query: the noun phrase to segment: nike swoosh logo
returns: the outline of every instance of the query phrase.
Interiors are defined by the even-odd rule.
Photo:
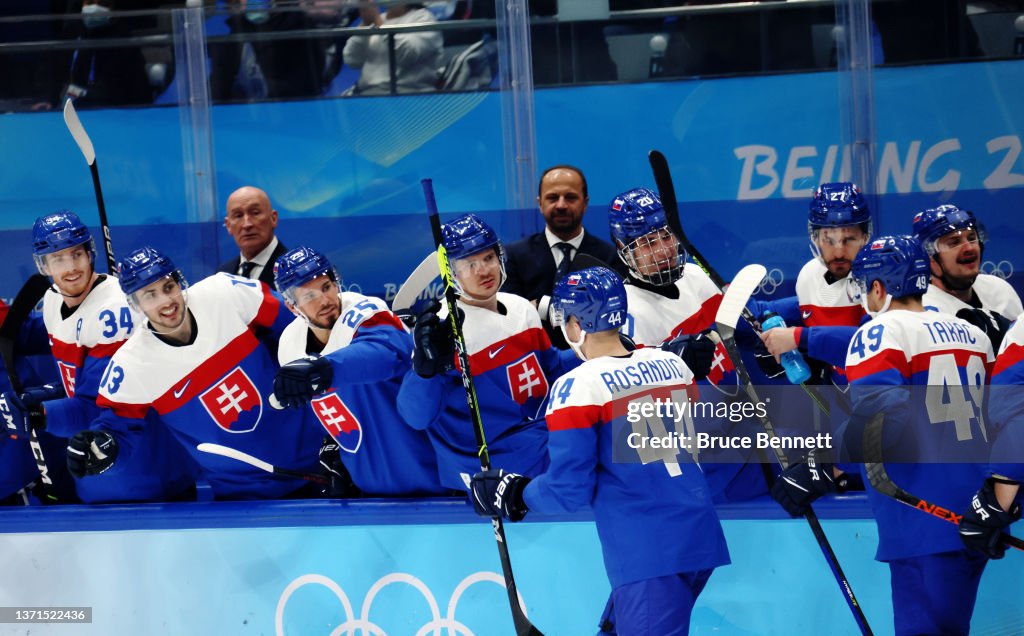
[[[173,392],[174,398],[177,399],[182,396],[189,385],[192,379],[189,379],[181,388]]]
[[[810,311],[806,311],[802,312],[802,317],[804,320],[808,319],[811,315],[812,312]]]
[[[502,345],[496,349],[489,351],[488,354],[489,358],[492,359],[496,357],[505,347],[505,345]]]

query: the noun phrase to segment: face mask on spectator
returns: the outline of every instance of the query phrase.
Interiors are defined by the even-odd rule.
[[[105,26],[109,24],[111,20],[110,9],[101,5],[93,4],[91,5],[86,5],[82,7],[83,23],[86,29],[93,29]]]

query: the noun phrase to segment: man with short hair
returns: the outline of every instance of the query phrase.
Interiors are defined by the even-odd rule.
[[[274,235],[279,215],[272,207],[267,194],[262,190],[253,186],[243,186],[232,193],[228,198],[226,208],[225,227],[234,240],[240,251],[239,256],[220,265],[217,271],[260,280],[273,288],[273,263],[288,250]]]
[[[573,270],[573,264],[579,253],[588,256],[586,266],[596,265],[595,259],[624,276],[625,269],[611,244],[585,231],[582,222],[589,200],[586,178],[578,167],[568,165],[556,165],[543,171],[538,188],[538,205],[546,224],[545,230],[511,243],[507,246],[507,279],[501,290],[524,297],[536,304],[552,344],[562,349],[568,348],[559,330],[551,326],[547,316],[550,302],[550,295],[556,280]]]

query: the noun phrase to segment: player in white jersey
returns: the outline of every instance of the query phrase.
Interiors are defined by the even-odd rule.
[[[293,316],[264,283],[227,274],[215,274],[190,287],[171,260],[150,246],[130,252],[120,263],[120,284],[128,299],[147,319],[114,355],[101,380],[98,404],[108,408],[81,437],[85,443],[68,448],[68,456],[83,476],[107,473],[131,480],[125,460],[137,453],[138,431],[164,427],[190,456],[217,499],[250,499],[308,495],[303,479],[266,472],[242,461],[200,451],[199,444],[213,443],[235,449],[283,469],[308,473],[317,472],[320,430],[307,409],[272,410],[267,403],[278,366],[262,337],[276,341]]]
[[[553,515],[592,507],[612,592],[601,622],[601,634],[671,636],[687,634],[693,605],[715,568],[730,562],[725,541],[703,474],[682,448],[652,448],[647,441],[687,434],[675,417],[697,393],[691,370],[675,355],[655,348],[625,349],[617,333],[627,310],[627,294],[619,277],[607,268],[595,267],[567,275],[554,286],[553,308],[568,343],[584,362],[555,382],[547,409],[551,465],[544,473],[533,478],[496,469],[475,474],[472,484],[473,504],[480,515],[521,520],[529,510]],[[650,414],[656,404],[667,405],[662,411]]]
[[[924,297],[925,307],[963,318],[985,331],[992,340],[993,348],[998,351],[1003,337],[1010,323],[1018,318],[1024,310],[1020,298],[1008,282],[996,276],[980,273],[985,244],[988,238],[985,228],[970,210],[961,210],[956,205],[946,204],[917,213],[913,220],[913,232],[930,256],[931,283]]]
[[[62,210],[37,219],[33,226],[33,256],[39,272],[52,280],[52,287],[44,294],[42,317],[60,376],[62,386],[48,385],[30,390],[22,401],[13,396],[6,401],[21,404],[29,410],[41,409],[47,433],[62,438],[70,438],[89,425],[101,413],[96,401],[100,379],[110,359],[129,337],[139,321],[139,315],[130,309],[116,278],[95,272],[95,244],[88,229],[74,212]],[[192,483],[188,473],[175,468],[179,463],[164,461],[164,453],[159,449],[168,440],[157,431],[139,438],[138,478],[132,482],[104,478],[77,483],[78,496],[85,502],[159,499],[177,495]]]
[[[282,366],[275,379],[275,397],[285,404],[304,408],[307,403],[330,437],[321,450],[320,461],[335,477],[335,481],[343,481],[346,473],[364,494],[388,496],[440,494],[446,492],[439,484],[436,458],[426,434],[406,425],[397,411],[396,400],[404,376],[411,366],[412,339],[402,323],[380,299],[353,292],[341,292],[339,274],[324,255],[308,247],[298,247],[281,256],[274,265],[274,283],[297,318],[282,332],[277,355]],[[332,495],[345,495],[334,483]]]
[[[859,328],[850,343],[846,364],[853,406],[849,421],[836,432],[843,449],[853,460],[883,464],[888,477],[896,486],[930,503],[951,510],[960,509],[984,478],[985,465],[970,462],[984,446],[988,435],[983,415],[984,389],[994,357],[989,339],[974,325],[950,315],[925,310],[921,299],[928,286],[929,258],[914,236],[877,238],[859,251],[851,271],[860,288],[862,303],[872,319]],[[936,634],[967,634],[985,558],[964,548],[954,525],[891,498],[869,485],[867,490],[880,535],[876,559],[888,564],[891,576],[895,629],[897,635]],[[836,472],[832,465],[817,458],[790,466],[771,492],[790,513],[801,514],[816,497],[831,490]],[[867,428],[868,423],[878,414],[884,414],[881,430]],[[865,431],[877,434],[878,444],[867,443]]]

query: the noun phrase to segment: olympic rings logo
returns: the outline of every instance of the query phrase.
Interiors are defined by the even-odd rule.
[[[772,295],[777,290],[784,280],[783,272],[778,268],[772,268],[766,275],[759,285],[759,292],[765,295]]]
[[[344,284],[344,283],[338,286],[342,292],[348,291],[349,292],[360,293],[361,295],[362,291],[361,286],[357,283],[352,283]]]
[[[296,578],[286,587],[278,601],[275,614],[275,632],[277,636],[285,636],[283,620],[285,607],[293,594],[305,585],[320,585],[332,591],[340,602],[345,614],[345,621],[333,629],[328,636],[356,636],[356,630],[362,630],[362,635],[389,636],[382,628],[369,619],[370,608],[377,594],[388,585],[399,583],[407,584],[420,592],[426,601],[431,614],[431,620],[416,631],[416,636],[441,636],[442,630],[447,629],[448,636],[475,636],[474,632],[455,618],[456,608],[461,597],[469,587],[480,582],[492,582],[505,589],[504,577],[494,572],[480,571],[466,576],[456,587],[448,604],[445,617],[441,616],[439,606],[430,588],[419,579],[411,574],[396,572],[383,576],[369,589],[361,607],[359,618],[355,618],[352,605],[348,597],[338,583],[326,576],[318,574],[305,574]],[[522,595],[517,592],[520,605],[526,613]]]
[[[992,261],[985,261],[981,264],[980,269],[982,273],[993,275],[1005,280],[1010,278],[1013,274],[1014,270],[1011,262],[1007,260],[1001,260],[997,263]]]

